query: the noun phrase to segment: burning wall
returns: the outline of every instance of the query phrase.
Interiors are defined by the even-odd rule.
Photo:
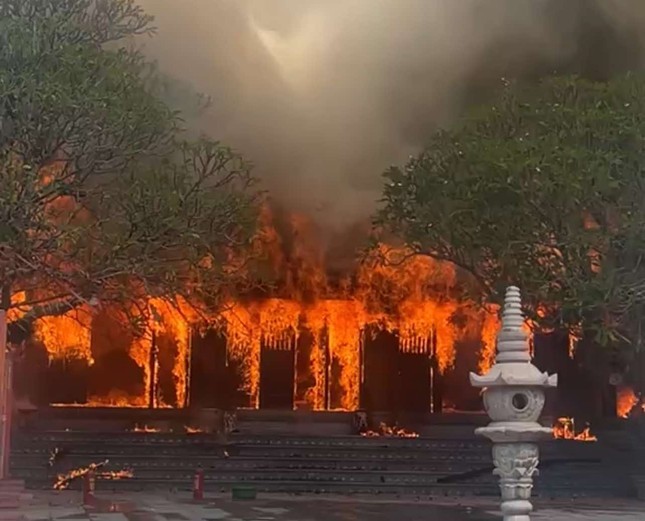
[[[301,374],[295,377],[308,383],[298,385],[299,401],[316,410],[330,407],[328,365],[333,367],[333,384],[341,390],[335,407],[349,410],[358,408],[362,368],[361,351],[366,336],[376,331],[388,331],[397,334],[399,350],[406,353],[428,354],[442,375],[454,370],[459,345],[467,342],[473,362],[468,369],[485,370],[492,361],[498,321],[496,308],[482,308],[461,297],[459,277],[452,265],[409,254],[406,250],[379,246],[370,250],[361,260],[345,270],[332,272],[328,266],[339,259],[328,259],[317,231],[311,222],[297,216],[276,214],[266,211],[258,245],[262,262],[258,269],[262,279],[257,294],[238,295],[210,317],[198,317],[161,299],[151,299],[144,304],[148,311],[143,334],[135,335],[128,326],[126,317],[115,310],[103,309],[98,313],[86,308],[74,310],[62,316],[41,318],[36,324],[34,337],[45,347],[50,360],[81,360],[96,371],[102,366],[105,374],[93,376],[88,401],[91,405],[182,406],[187,403],[190,365],[190,340],[192,327],[221,329],[225,337],[227,356],[239,369],[242,390],[249,395],[251,407],[259,404],[261,349],[294,349],[301,358],[297,362]],[[304,333],[311,339],[309,348],[302,352],[294,347]],[[126,372],[135,383],[106,386],[111,377],[117,383]]]
[[[443,374],[454,368],[457,344],[461,340],[480,337],[481,325],[491,321],[483,312],[452,301],[420,301],[416,312],[405,315],[386,315],[381,312],[371,312],[363,302],[353,299],[324,299],[309,303],[301,303],[291,300],[270,299],[246,304],[234,303],[226,312],[226,334],[230,356],[242,365],[245,389],[251,397],[251,404],[258,404],[260,355],[262,349],[289,349],[289,342],[298,345],[298,336],[305,332],[313,340],[308,355],[309,374],[313,376],[311,385],[302,393],[309,407],[320,410],[330,403],[325,386],[325,376],[329,370],[327,364],[338,368],[338,384],[342,390],[338,409],[353,410],[358,409],[362,367],[361,350],[365,343],[365,336],[379,330],[398,332],[398,348],[405,352],[424,354],[435,357],[439,369]],[[459,310],[464,314],[464,322],[458,323],[452,319]],[[426,317],[419,317],[422,312],[428,313]]]
[[[227,358],[238,367],[242,390],[249,396],[249,407],[260,404],[260,363],[263,350],[297,350],[297,356],[307,356],[306,362],[297,365],[306,367],[305,384],[295,383],[295,391],[300,393],[306,407],[316,410],[331,408],[353,410],[358,408],[362,366],[361,351],[366,345],[366,336],[381,330],[397,331],[399,350],[435,358],[439,372],[447,374],[454,370],[459,342],[470,341],[467,345],[476,351],[482,328],[489,327],[491,320],[485,312],[479,311],[466,304],[427,302],[421,308],[435,313],[418,325],[412,321],[416,316],[399,317],[370,313],[359,300],[323,300],[305,304],[294,300],[270,298],[261,300],[233,302],[223,313],[222,332],[226,342]],[[169,313],[162,318],[164,325],[154,325],[140,338],[122,333],[105,314],[95,317],[91,328],[73,316],[50,317],[37,325],[37,337],[45,347],[52,361],[83,360],[92,371],[98,370],[88,391],[88,405],[100,406],[184,406],[188,392],[190,328],[186,320],[177,314]],[[311,340],[308,351],[298,349],[300,337],[306,333]],[[341,390],[335,404],[329,397],[330,385],[336,385]],[[326,385],[331,365],[334,369],[335,382]],[[461,322],[453,320],[456,313],[462,313]],[[122,379],[127,372],[131,375],[129,384]],[[129,370],[124,362],[126,354],[131,362]],[[475,360],[481,356],[475,351]]]
[[[361,347],[370,331],[386,330],[399,333],[399,350],[434,356],[439,370],[444,374],[454,369],[458,341],[470,340],[473,346],[483,334],[482,354],[474,353],[481,367],[487,363],[494,340],[496,315],[453,300],[422,300],[405,303],[406,314],[386,314],[357,299],[322,299],[311,302],[274,298],[231,302],[217,320],[226,339],[227,356],[238,365],[243,389],[250,397],[250,406],[259,405],[261,349],[292,349],[304,332],[312,339],[305,364],[308,369],[310,383],[302,393],[304,402],[311,408],[320,410],[330,403],[325,384],[328,363],[337,367],[337,384],[343,391],[337,408],[352,410],[358,407],[361,376]],[[190,327],[187,320],[168,303],[154,302],[163,312],[157,321],[152,321],[143,336],[135,337],[110,314],[102,313],[89,320],[82,309],[59,317],[49,317],[38,321],[34,335],[44,345],[51,361],[83,360],[92,369],[104,369],[94,380],[95,393],[89,393],[88,403],[92,405],[129,406],[182,406],[186,399],[189,365]],[[137,383],[125,385],[121,378],[128,370],[118,363],[126,355],[132,361],[130,371]],[[159,392],[160,382],[169,380],[163,377],[163,366],[171,373],[170,391]],[[111,381],[112,389],[104,385]]]

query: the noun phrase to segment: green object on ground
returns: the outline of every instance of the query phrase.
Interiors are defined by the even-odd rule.
[[[232,500],[252,500],[256,499],[257,495],[257,491],[254,487],[250,486],[246,486],[240,485],[242,486],[234,486],[232,490]]]

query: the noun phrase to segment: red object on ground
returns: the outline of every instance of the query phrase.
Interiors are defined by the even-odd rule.
[[[203,500],[204,496],[204,473],[203,469],[199,468],[195,474],[193,488],[193,499],[198,501]]]
[[[93,504],[95,500],[95,494],[94,496],[95,488],[95,475],[94,471],[89,470],[83,477],[83,504],[86,505]]]

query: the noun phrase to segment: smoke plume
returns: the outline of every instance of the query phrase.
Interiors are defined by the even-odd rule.
[[[257,174],[275,199],[293,210],[306,212],[331,230],[366,219],[378,204],[383,169],[419,151],[435,127],[448,124],[469,104],[482,101],[503,76],[536,76],[557,71],[603,76],[641,65],[645,5],[636,0],[144,0],[141,5],[156,17],[157,37],[145,43],[145,50],[167,74],[213,99],[210,109],[190,123],[197,128],[235,147],[255,164]]]

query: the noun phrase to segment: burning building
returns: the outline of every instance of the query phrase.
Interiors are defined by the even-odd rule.
[[[262,262],[257,277],[264,279],[256,288],[231,297],[223,308],[205,315],[160,299],[151,299],[145,304],[150,312],[142,333],[135,333],[124,314],[117,309],[80,307],[61,316],[43,317],[34,324],[26,366],[32,371],[39,366],[39,377],[27,378],[42,385],[33,402],[101,406],[164,407],[276,408],[322,410],[354,410],[359,409],[439,412],[446,408],[479,410],[479,397],[462,384],[468,370],[485,370],[494,354],[494,341],[498,326],[497,309],[479,305],[463,296],[463,282],[453,265],[381,245],[373,248],[359,261],[342,270],[330,269],[316,232],[305,218],[266,214],[262,234]]]
[[[266,261],[257,275],[259,288],[231,296],[226,306],[197,319],[168,302],[152,299],[143,305],[150,311],[143,333],[133,331],[120,310],[79,308],[63,316],[42,318],[34,325],[23,370],[31,373],[18,382],[36,382],[41,389],[25,389],[36,403],[155,407],[197,406],[332,409],[407,409],[430,411],[480,408],[480,398],[465,384],[469,370],[484,372],[494,357],[497,311],[464,298],[466,281],[452,265],[425,258],[407,258],[405,251],[376,247],[364,262],[355,263],[357,238],[350,233],[338,249],[303,217],[273,215],[264,230],[263,247]],[[479,13],[447,1],[444,7],[410,6],[377,16],[368,1],[348,8],[355,16],[315,10],[308,16],[288,5],[280,17],[271,9],[210,5],[211,16],[203,17],[203,6],[178,10],[163,8],[159,2],[140,2],[157,16],[163,37],[145,50],[172,74],[219,100],[236,101],[200,125],[246,152],[260,165],[263,180],[283,194],[285,204],[299,208],[323,208],[328,220],[345,225],[369,216],[381,191],[381,180],[370,176],[414,150],[434,128],[472,102],[471,93],[506,69],[514,74],[559,69],[596,70],[599,55],[612,64],[625,55],[610,35],[630,33],[596,22],[579,49],[588,49],[587,41],[613,42],[605,53],[578,52],[576,45],[568,45],[578,10],[552,10],[543,18],[544,6],[512,11],[514,23],[500,24],[498,16],[488,16],[494,23],[483,24]],[[574,354],[557,338],[548,345],[536,339],[535,353],[542,370],[561,373]],[[319,44],[320,36],[341,38],[343,52]],[[406,37],[395,39],[398,53],[380,36],[403,30]],[[535,35],[518,42],[517,23]],[[539,45],[539,60],[534,47],[548,33],[548,45]],[[205,19],[217,21],[217,25],[196,23]],[[445,26],[466,29],[444,32]],[[500,7],[503,20],[510,10]],[[357,136],[362,136],[359,146],[352,146]],[[512,57],[498,50],[513,49]]]
[[[222,307],[195,306],[181,299],[147,298],[138,306],[146,310],[136,328],[127,312],[109,305],[94,308],[86,304],[59,316],[45,316],[34,322],[23,363],[18,367],[18,391],[39,405],[114,407],[252,409],[364,410],[397,413],[432,413],[481,410],[480,395],[466,384],[468,371],[486,372],[494,357],[499,320],[496,306],[473,301],[468,295],[469,278],[453,265],[381,243],[360,248],[368,234],[362,229],[348,236],[328,238],[307,218],[267,208],[262,216],[255,261],[247,270],[255,283],[227,296]],[[574,417],[577,410],[571,398],[582,389],[580,376],[576,371],[571,335],[535,336],[535,362],[543,369],[563,374],[562,395],[552,415]],[[19,319],[21,310],[16,309],[10,319]],[[593,419],[594,412],[582,416]]]
[[[61,316],[42,317],[35,322],[24,361],[19,368],[21,392],[38,405],[76,405],[100,407],[172,407],[300,409],[317,411],[361,409],[397,413],[419,413],[481,410],[480,395],[466,384],[468,371],[485,372],[494,358],[499,321],[497,307],[472,301],[467,295],[468,278],[452,264],[410,254],[407,250],[379,244],[365,249],[366,253],[359,256],[358,240],[324,241],[320,232],[306,218],[266,211],[258,244],[260,261],[250,274],[258,283],[229,297],[220,309],[197,310],[183,301],[152,298],[141,304],[148,310],[143,326],[136,329],[121,308],[82,306]],[[571,417],[577,413],[569,398],[579,390],[580,378],[575,372],[570,334],[535,337],[535,363],[550,371],[564,374],[563,395],[552,414]],[[566,389],[568,373],[574,389]],[[352,237],[367,237],[362,231]]]

